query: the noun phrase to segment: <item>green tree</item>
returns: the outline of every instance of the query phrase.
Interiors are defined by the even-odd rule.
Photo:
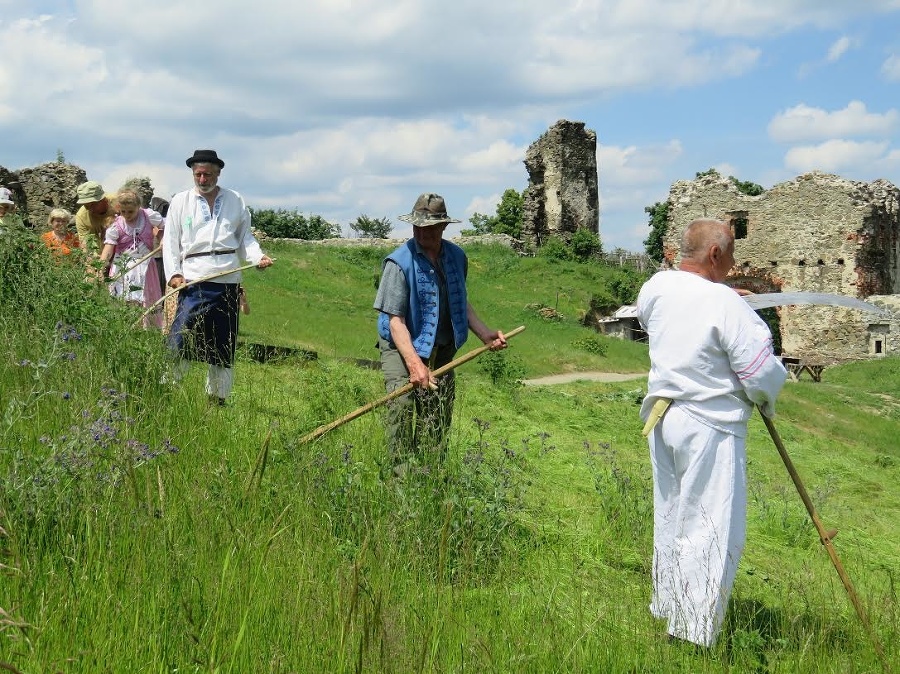
[[[469,223],[473,225],[473,229],[462,231],[462,235],[505,234],[517,239],[521,239],[523,223],[524,192],[521,193],[511,187],[504,191],[494,216],[477,213],[470,217]]]
[[[375,238],[388,238],[392,229],[392,222],[387,218],[372,218],[365,214],[360,214],[355,221],[349,225],[351,230],[356,233],[358,237]]]
[[[505,190],[497,207],[496,222],[493,226],[492,233],[505,234],[517,239],[521,239],[523,223],[524,194],[514,189],[510,188]]]
[[[461,230],[461,234],[465,236],[479,235],[483,235],[491,233],[497,216],[492,217],[476,212],[469,218],[469,222],[474,228]]]
[[[664,238],[668,228],[668,216],[669,204],[667,200],[663,202],[657,202],[653,205],[644,208],[645,212],[649,215],[649,220],[648,224],[651,228],[651,232],[644,241],[645,251],[648,257],[654,262],[659,263],[663,260],[664,248],[663,246]]]
[[[319,215],[305,216],[298,211],[291,211],[284,209],[251,209],[253,226],[267,235],[274,238],[288,238],[308,240],[317,240],[340,237],[340,226],[327,221]]]

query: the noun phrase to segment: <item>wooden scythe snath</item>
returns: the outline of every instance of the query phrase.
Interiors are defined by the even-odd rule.
[[[148,307],[134,323],[134,327],[138,327],[146,316],[148,316],[156,307],[162,303],[169,297],[176,294],[182,290],[198,283],[212,280],[224,276],[252,268],[258,266],[254,262],[249,264],[210,275],[184,283],[166,293],[160,298]]]
[[[367,404],[348,414],[328,424],[321,426],[312,432],[302,437],[299,441],[300,445],[305,444],[348,422],[353,420],[384,404],[413,390],[414,386],[411,382],[376,400]],[[469,352],[434,371],[433,376],[438,377],[479,356],[490,349],[490,345],[485,345]],[[524,324],[503,335],[508,339],[525,330]]]
[[[851,581],[842,564],[832,543],[832,539],[838,534],[836,530],[826,531],[819,517],[802,481],[785,449],[784,445],[771,419],[762,413],[760,408],[760,414],[813,523],[849,597],[858,617],[871,638],[875,650],[884,672],[890,672],[883,648],[871,624]]]
[[[131,266],[125,267],[114,277],[105,280],[110,284],[115,282],[121,278],[130,271],[138,267],[139,265],[153,256],[161,250],[162,246],[161,244],[147,254],[135,261]]]

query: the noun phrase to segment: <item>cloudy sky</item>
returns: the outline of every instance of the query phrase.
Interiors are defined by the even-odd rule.
[[[164,197],[191,184],[184,161],[195,148],[216,148],[227,164],[220,183],[243,193],[250,206],[297,209],[346,225],[361,213],[394,219],[398,237],[409,231],[395,216],[409,211],[418,192],[435,191],[445,195],[451,214],[466,221],[474,212],[493,213],[503,189],[528,185],[523,160],[527,146],[558,119],[580,120],[597,133],[603,246],[640,250],[648,230],[644,207],[666,197],[670,183],[711,167],[767,187],[815,168],[866,182],[881,177],[900,184],[900,0],[337,0],[183,2],[176,0],[0,0],[0,164],[13,170],[55,160],[59,151],[112,192],[128,177],[146,174]]]

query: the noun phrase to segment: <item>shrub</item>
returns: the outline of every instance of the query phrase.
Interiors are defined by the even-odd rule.
[[[602,246],[599,236],[590,230],[583,228],[578,228],[572,236],[569,246],[575,259],[581,262],[585,262],[598,259],[602,253]]]
[[[574,259],[573,252],[562,239],[555,237],[550,237],[540,248],[538,254],[542,257],[552,260],[561,261],[569,261]]]
[[[523,385],[525,370],[521,360],[516,356],[503,351],[489,351],[480,356],[479,365],[480,370],[488,376],[494,385],[507,388],[517,388]]]
[[[284,209],[271,210],[265,209],[255,210],[251,208],[253,227],[273,238],[285,238],[307,240],[317,240],[340,237],[340,226],[330,223],[318,215],[305,216],[298,211],[291,211]]]
[[[604,356],[606,354],[608,346],[604,340],[598,336],[586,336],[574,340],[572,344],[575,347],[596,355]]]

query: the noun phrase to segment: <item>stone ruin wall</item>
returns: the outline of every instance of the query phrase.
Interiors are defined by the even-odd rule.
[[[857,182],[826,174],[810,173],[780,184],[754,198],[740,193],[730,179],[710,174],[693,181],[679,181],[672,186],[669,197],[669,227],[663,244],[667,264],[676,265],[681,233],[690,221],[699,217],[713,217],[731,222],[738,230],[744,220],[747,237],[735,240],[736,267],[729,276],[729,284],[759,292],[796,291],[824,292],[864,298],[874,294],[888,295],[900,292],[900,191],[887,181]],[[817,362],[832,362],[873,356],[869,326],[880,320],[866,313],[835,307],[800,305],[779,308],[783,353]]]
[[[53,162],[30,168],[25,168],[13,171],[0,166],[0,185],[9,188],[13,193],[13,199],[22,218],[38,232],[45,231],[49,212],[55,208],[64,208],[74,215],[78,209],[76,193],[77,186],[87,180],[86,172],[81,168],[73,164]],[[127,184],[135,188],[143,200],[143,204],[147,206],[154,191],[148,177],[130,179]],[[109,194],[118,190],[118,186],[111,188],[104,186]]]
[[[523,208],[523,238],[539,247],[549,238],[555,236],[567,238],[578,229],[586,228],[599,235],[599,198],[596,154],[597,142],[595,132],[585,128],[585,123],[560,120],[549,129],[528,148],[524,162],[529,175],[529,183],[525,192]]]
[[[74,215],[78,207],[76,203],[76,187],[87,179],[85,171],[76,165],[53,162],[34,167],[12,171],[0,166],[0,185],[7,187],[13,192],[19,214],[37,231],[45,231],[48,214],[54,208],[64,208]]]

